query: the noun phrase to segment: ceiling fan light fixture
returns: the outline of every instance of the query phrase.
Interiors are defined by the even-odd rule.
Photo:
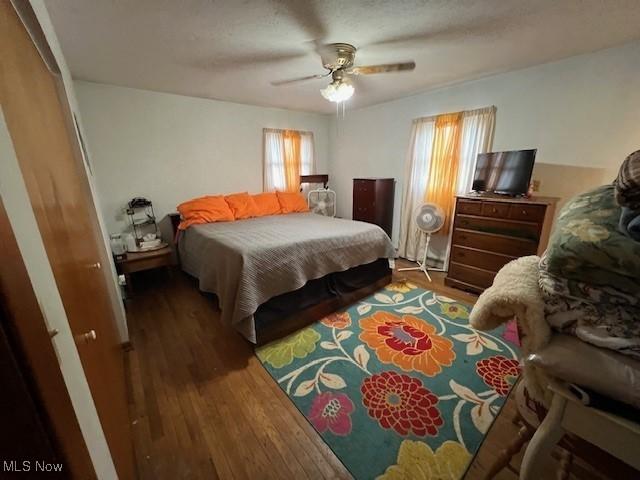
[[[329,101],[337,103],[343,102],[349,99],[353,95],[354,91],[354,87],[349,83],[343,80],[335,80],[326,87],[320,90],[323,97]]]

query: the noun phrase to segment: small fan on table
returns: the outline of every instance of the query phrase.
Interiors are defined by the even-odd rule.
[[[324,216],[335,217],[336,213],[336,195],[334,191],[327,188],[321,188],[319,189],[308,191],[308,203],[310,211],[314,213],[324,215]]]
[[[445,221],[445,215],[443,211],[438,205],[431,203],[426,203],[415,209],[414,214],[415,221],[420,235],[426,235],[426,242],[422,261],[416,259],[417,267],[412,267],[399,269],[398,271],[422,271],[430,281],[432,280],[429,274],[429,269],[426,264],[428,255],[428,251],[431,239],[431,235],[438,232],[443,226]],[[440,269],[436,269],[432,268],[431,271],[443,271]]]

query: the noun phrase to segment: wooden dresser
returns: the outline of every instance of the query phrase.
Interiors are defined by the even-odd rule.
[[[453,230],[448,272],[445,282],[446,285],[478,293],[492,285],[495,275],[506,263],[521,256],[541,254],[546,248],[558,198],[542,197],[535,197],[527,199],[492,196],[466,195],[457,197],[453,225]]]
[[[393,219],[394,195],[395,179],[391,178],[355,178],[353,181],[353,207],[352,216],[353,220],[362,221],[379,225],[391,238]]]

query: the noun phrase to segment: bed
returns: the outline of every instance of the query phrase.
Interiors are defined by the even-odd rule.
[[[193,225],[181,233],[178,243],[178,251],[182,270],[197,279],[200,290],[217,295],[222,314],[222,321],[231,325],[251,342],[261,344],[332,312],[369,294],[391,281],[389,260],[395,258],[395,251],[388,236],[380,227],[367,223],[328,217],[311,213],[293,213],[225,222]]]

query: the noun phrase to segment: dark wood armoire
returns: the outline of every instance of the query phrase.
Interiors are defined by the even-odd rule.
[[[362,221],[375,224],[379,226],[391,237],[392,233],[394,198],[395,179],[391,178],[355,178],[353,182],[353,209],[352,216],[353,220]]]

